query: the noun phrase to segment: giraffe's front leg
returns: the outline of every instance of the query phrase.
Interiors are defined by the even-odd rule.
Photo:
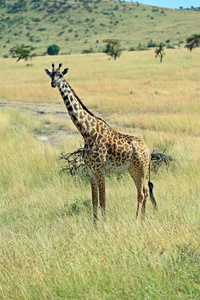
[[[88,174],[90,179],[92,192],[92,196],[93,212],[93,219],[95,227],[96,227],[97,223],[98,207],[98,186],[96,178],[94,174],[90,168],[88,167],[87,166]]]

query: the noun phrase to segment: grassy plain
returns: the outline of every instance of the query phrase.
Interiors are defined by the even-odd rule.
[[[37,138],[38,133],[45,130],[45,120],[19,110],[7,109],[0,111],[0,151],[1,155],[0,174],[0,228],[1,232],[0,263],[0,299],[198,299],[200,295],[200,186],[200,101],[200,51],[196,50],[192,53],[181,50],[168,51],[162,65],[154,59],[154,52],[134,52],[124,53],[118,61],[109,60],[102,54],[60,56],[53,57],[55,64],[62,62],[64,67],[68,66],[70,70],[66,78],[88,108],[100,115],[115,128],[122,132],[139,136],[153,149],[154,145],[167,146],[167,153],[173,156],[174,160],[168,172],[163,167],[157,174],[153,174],[154,190],[159,209],[155,214],[149,201],[147,209],[147,219],[144,225],[135,221],[136,195],[134,184],[127,174],[120,180],[115,177],[107,178],[107,225],[103,227],[100,219],[98,232],[93,228],[90,203],[91,195],[89,186],[85,181],[75,180],[66,174],[60,174],[58,158],[61,151],[69,152],[79,147],[81,137],[74,132],[72,139],[67,137],[54,146],[40,142]],[[33,60],[31,67],[22,62],[17,64],[9,59],[0,60],[1,101],[36,103],[63,103],[58,90],[50,88],[50,83],[43,69],[51,66],[52,57],[38,57]],[[49,115],[48,122],[53,126],[56,121]]]

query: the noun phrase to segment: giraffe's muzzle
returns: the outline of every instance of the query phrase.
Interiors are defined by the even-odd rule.
[[[56,82],[52,81],[51,84],[51,85],[54,89],[56,86]]]

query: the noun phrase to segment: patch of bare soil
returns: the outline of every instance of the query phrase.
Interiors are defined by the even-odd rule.
[[[59,118],[69,118],[69,116],[65,107],[63,104],[58,104],[38,103],[31,103],[17,102],[5,101],[1,101],[0,104],[0,109],[11,108],[18,109],[23,111],[27,111],[41,118],[48,114],[54,115],[55,116]]]
[[[37,139],[45,143],[49,143],[53,145],[57,144],[61,140],[66,138],[67,139],[73,136],[77,133],[75,126],[74,125],[74,130],[70,130],[67,126],[63,125],[68,121],[71,122],[69,115],[65,107],[61,102],[61,104],[45,103],[31,103],[4,101],[0,101],[0,111],[7,108],[11,108],[30,113],[42,120],[44,125],[44,129],[37,133]],[[50,117],[53,117],[53,121],[47,119]]]

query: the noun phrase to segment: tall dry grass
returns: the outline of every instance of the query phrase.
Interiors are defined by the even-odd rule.
[[[134,184],[127,174],[119,181],[115,176],[106,179],[107,195],[107,224],[103,226],[100,218],[97,232],[93,227],[91,208],[91,192],[87,181],[75,180],[67,174],[60,174],[58,157],[61,151],[69,152],[79,147],[80,140],[77,135],[54,146],[44,144],[37,140],[37,132],[41,132],[48,121],[53,127],[55,121],[49,117],[43,121],[29,114],[15,110],[4,110],[0,112],[0,151],[1,155],[0,174],[0,229],[1,233],[0,262],[0,299],[7,299],[189,299],[198,299],[200,292],[200,240],[199,236],[200,202],[200,176],[199,71],[199,50],[189,53],[185,50],[177,50],[168,52],[162,65],[155,61],[152,53],[125,53],[118,61],[108,61],[104,55],[79,55],[55,57],[55,63],[62,61],[64,66],[70,66],[70,72],[67,79],[89,108],[103,114],[105,119],[115,128],[127,133],[138,135],[144,139],[151,149],[155,146],[167,147],[167,153],[173,156],[174,160],[168,171],[163,167],[158,174],[153,174],[154,190],[159,209],[155,214],[149,200],[147,210],[147,218],[145,224],[135,221],[136,199],[136,192]],[[50,65],[52,58],[35,58],[32,67],[27,67],[22,63],[17,65],[9,60],[3,60],[1,76],[2,87],[1,100],[45,102],[63,102],[57,90],[50,87],[50,83],[43,70]]]

